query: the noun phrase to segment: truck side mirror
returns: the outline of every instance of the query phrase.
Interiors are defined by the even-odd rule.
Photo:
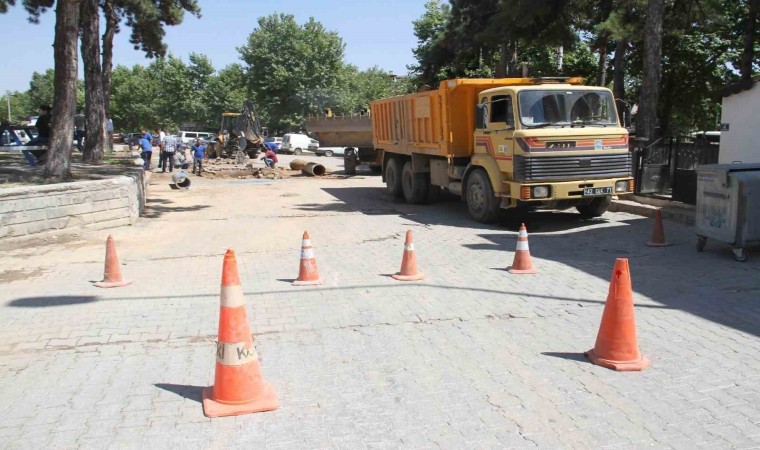
[[[487,104],[477,104],[475,112],[476,125],[476,129],[485,129],[487,126],[487,120],[488,108]]]

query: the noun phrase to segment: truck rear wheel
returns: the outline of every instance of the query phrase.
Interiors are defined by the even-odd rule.
[[[425,203],[427,198],[428,178],[426,173],[413,173],[412,161],[406,161],[402,170],[402,186],[403,194],[407,203],[416,204]]]
[[[500,206],[495,194],[489,178],[486,172],[481,169],[475,169],[468,178],[466,192],[466,200],[470,216],[475,220],[482,223],[492,223],[497,219],[500,213]]]
[[[344,155],[344,170],[345,174],[350,175],[356,175],[357,160],[357,156],[353,148],[346,148]]]
[[[401,168],[398,159],[394,158],[389,158],[386,163],[385,170],[385,179],[388,192],[395,197],[398,198],[402,197],[403,193],[401,178]]]
[[[576,206],[576,208],[582,217],[590,218],[603,216],[602,215],[606,212],[609,207],[611,203],[611,199],[610,195],[605,197],[600,197],[593,199],[590,203]]]

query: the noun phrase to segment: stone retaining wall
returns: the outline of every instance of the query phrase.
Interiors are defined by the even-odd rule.
[[[5,189],[0,189],[0,239],[20,238],[41,233],[70,231],[86,229],[97,229],[132,224],[138,219],[145,205],[145,186],[142,170],[130,176],[115,176],[107,179]]]

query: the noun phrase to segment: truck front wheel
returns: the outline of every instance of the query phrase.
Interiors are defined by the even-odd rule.
[[[426,173],[413,173],[412,161],[406,161],[403,167],[402,174],[402,186],[403,194],[407,203],[416,204],[425,203],[427,197],[428,181]]]
[[[401,179],[401,168],[398,159],[394,158],[389,158],[386,163],[385,170],[385,179],[388,192],[396,198],[400,198],[403,194]]]
[[[582,217],[590,218],[603,216],[602,215],[606,212],[609,207],[611,203],[611,199],[610,195],[605,197],[600,197],[593,199],[590,203],[576,206],[576,208]]]
[[[467,181],[466,196],[466,200],[470,216],[475,220],[482,223],[492,223],[497,219],[500,213],[500,206],[495,194],[489,178],[486,172],[481,169],[475,169],[470,175]]]

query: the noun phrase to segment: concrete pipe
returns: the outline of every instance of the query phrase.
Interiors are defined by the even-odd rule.
[[[172,174],[172,181],[178,188],[183,189],[187,189],[190,187],[191,183],[190,179],[184,171],[179,171]]]
[[[303,160],[292,160],[289,167],[293,170],[301,170],[305,174],[311,176],[321,176],[325,175],[326,171],[325,167],[323,165],[311,162],[307,162]]]
[[[290,168],[293,170],[302,170],[308,163],[308,162],[304,160],[297,159],[290,162]]]
[[[323,165],[315,163],[309,163],[302,169],[302,173],[313,176],[321,176],[325,175],[326,171],[325,167]]]

